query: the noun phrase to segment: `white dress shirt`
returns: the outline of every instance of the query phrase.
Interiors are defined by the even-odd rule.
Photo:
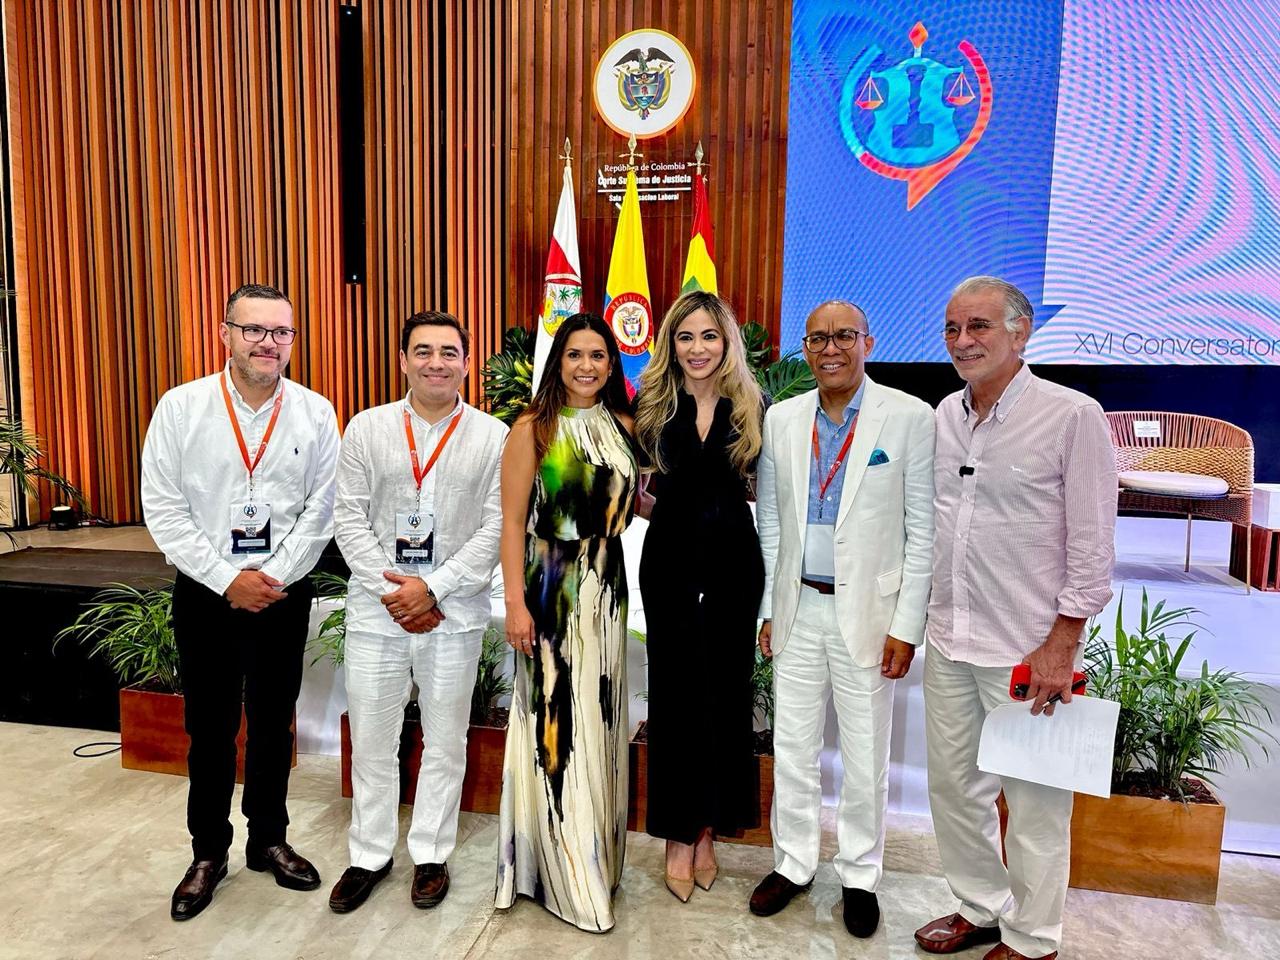
[[[979,423],[967,389],[946,397],[938,407],[935,470],[936,535],[931,596],[926,632],[930,643],[949,659],[986,667],[1015,665],[1045,641],[1057,615],[1084,619],[1099,613],[1110,599],[1118,484],[1109,427],[1099,403],[1081,393],[1035,377],[1024,363],[986,418]]]
[[[241,570],[256,569],[289,585],[308,575],[333,535],[333,499],[339,436],[334,406],[324,397],[281,376],[276,393],[255,411],[245,402],[230,377],[230,363],[221,372],[183,384],[162,395],[147,431],[142,458],[141,496],[146,526],[167,559],[182,572],[221,596]],[[271,550],[270,554],[232,554],[230,508],[248,499],[249,475],[218,383],[224,376],[252,463],[272,416],[276,396],[283,394],[279,418],[254,475],[257,502],[270,505]]]
[[[388,570],[425,579],[447,617],[433,632],[453,633],[486,628],[490,619],[489,590],[497,561],[501,529],[500,456],[507,429],[500,421],[458,400],[455,410],[463,416],[432,470],[423,479],[421,507],[434,515],[433,565],[395,564],[396,515],[414,512],[418,497],[404,425],[404,411],[408,408],[420,463],[425,466],[448,427],[453,414],[432,425],[418,415],[407,398],[367,410],[354,417],[345,431],[339,460],[335,512],[336,540],[351,571],[346,610],[346,629],[405,637],[405,630],[393,620],[379,598],[400,587],[382,576]]]

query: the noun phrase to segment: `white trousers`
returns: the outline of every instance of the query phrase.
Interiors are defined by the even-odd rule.
[[[837,853],[833,863],[843,886],[875,891],[883,871],[884,826],[888,789],[888,770],[894,682],[881,677],[880,668],[857,668],[839,631],[834,597],[803,587],[793,629],[783,650],[774,657],[775,713],[774,742],[774,796],[771,819],[776,871],[796,884],[807,884],[817,871],[821,834],[821,755],[829,696],[834,696],[843,769],[837,812]]]
[[[1069,878],[1070,832],[1073,794],[1069,791],[985,773],[976,768],[982,726],[988,711],[1009,700],[1010,667],[982,667],[950,660],[930,646],[926,652],[924,682],[929,792],[933,822],[943,870],[954,895],[961,901],[959,913],[976,926],[1000,925],[1002,942],[1028,957],[1042,957],[1060,949],[1063,907]],[[996,798],[1003,788],[1008,811],[1005,845],[1008,867],[1002,861]]]
[[[376,871],[390,860],[398,835],[399,777],[398,751],[404,711],[416,679],[424,745],[407,845],[414,864],[444,863],[455,849],[462,783],[465,771],[469,711],[484,631],[412,634],[397,638],[349,630],[346,638],[344,663],[351,734],[353,802],[349,839],[350,865]]]

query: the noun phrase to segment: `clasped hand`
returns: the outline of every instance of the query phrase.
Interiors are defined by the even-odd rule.
[[[382,596],[381,601],[394,621],[409,633],[426,633],[438,626],[445,618],[430,593],[425,582],[420,577],[403,575],[393,571],[386,571],[383,575],[385,579],[398,585],[398,589]]]
[[[285,584],[257,570],[244,570],[239,573],[228,587],[224,594],[233,609],[240,609],[255,613],[260,612],[270,605],[288,596],[283,590]]]

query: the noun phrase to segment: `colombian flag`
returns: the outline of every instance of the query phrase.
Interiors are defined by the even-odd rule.
[[[713,234],[704,177],[699,173],[696,178],[694,193],[694,217],[693,230],[689,246],[681,291],[702,290],[714,294],[718,294],[716,269],[714,263]]]
[[[623,371],[628,381],[630,394],[634,392],[639,377],[650,357],[654,331],[653,314],[650,302],[638,191],[635,170],[628,170],[625,190],[607,276],[603,318],[612,330],[621,353]]]

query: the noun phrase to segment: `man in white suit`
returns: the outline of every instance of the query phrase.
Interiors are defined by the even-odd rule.
[[[331,892],[330,909],[343,914],[359,907],[391,869],[398,832],[400,734],[412,680],[417,684],[424,743],[415,804],[406,844],[414,865],[409,897],[417,908],[431,908],[445,899],[449,886],[447,860],[455,847],[466,756],[467,722],[484,632],[490,620],[489,588],[497,559],[501,525],[499,470],[506,426],[464,402],[458,393],[468,368],[469,334],[452,315],[431,311],[411,315],[403,326],[399,362],[410,388],[403,400],[362,411],[346,428],[337,470],[336,539],[351,570],[346,613],[345,675],[351,728],[353,801],[349,843],[351,863]]]
[[[834,695],[844,773],[837,814],[838,851],[834,863],[842,885],[844,923],[853,936],[869,937],[878,926],[880,913],[875,891],[881,878],[894,679],[904,676],[922,638],[932,570],[934,413],[922,400],[872,382],[863,371],[875,344],[864,312],[853,303],[829,300],[807,317],[804,350],[818,389],[772,406],[766,417],[758,475],[758,526],[767,571],[759,646],[774,662],[775,692],[773,837],[776,869],[762,880],[751,897],[750,911],[763,917],[777,912],[812,882],[819,860],[821,791],[820,758],[828,697]]]

